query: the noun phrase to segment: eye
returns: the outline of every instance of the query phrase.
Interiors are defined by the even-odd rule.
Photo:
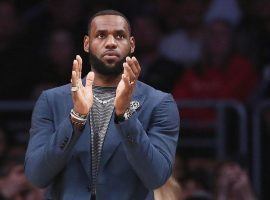
[[[119,39],[124,39],[126,37],[122,34],[117,34],[116,38]]]
[[[97,35],[97,38],[102,39],[106,38],[105,37],[105,34],[100,33],[100,34]]]

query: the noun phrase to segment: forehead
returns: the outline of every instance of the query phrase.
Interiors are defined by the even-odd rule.
[[[103,16],[98,16],[93,19],[91,23],[91,32],[95,32],[101,30],[111,31],[122,30],[126,32],[129,32],[128,27],[128,25],[126,21],[123,17],[116,15],[101,15]]]

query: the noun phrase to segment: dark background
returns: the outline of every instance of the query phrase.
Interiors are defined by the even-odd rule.
[[[181,128],[177,158],[181,166],[177,170],[177,178],[186,195],[188,191],[187,180],[191,179],[199,186],[192,189],[200,189],[214,196],[216,185],[214,178],[219,165],[224,161],[233,161],[247,171],[252,184],[252,189],[259,199],[269,199],[269,163],[267,153],[269,149],[270,135],[269,95],[270,65],[270,1],[262,0],[148,0],[141,1],[129,0],[98,0],[94,1],[80,0],[9,1],[1,0],[0,5],[0,95],[0,153],[3,178],[7,176],[6,168],[12,163],[22,163],[27,142],[32,109],[35,101],[43,90],[69,83],[73,58],[78,54],[82,56],[84,63],[84,74],[90,70],[87,54],[83,52],[83,38],[86,33],[89,16],[100,10],[107,9],[115,9],[125,14],[130,21],[136,41],[135,55],[138,59],[142,68],[140,80],[162,91],[172,93],[179,106],[181,119]],[[202,169],[203,173],[190,173]],[[197,175],[204,174],[203,178]]]

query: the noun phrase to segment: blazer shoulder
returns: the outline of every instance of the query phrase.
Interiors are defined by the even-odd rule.
[[[140,81],[138,81],[137,84],[138,84],[138,88],[139,92],[146,96],[146,99],[150,100],[150,101],[158,103],[163,100],[163,99],[167,97],[167,98],[171,98],[173,99],[172,95],[169,93],[164,92],[160,90],[156,89],[151,86],[144,83]]]
[[[55,96],[66,94],[70,94],[70,89],[71,85],[70,87],[71,84],[65,84],[67,85],[63,85],[58,87],[53,88],[43,91],[43,93],[45,93],[49,96],[53,96],[57,95]]]

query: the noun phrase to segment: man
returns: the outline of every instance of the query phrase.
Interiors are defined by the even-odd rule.
[[[88,34],[84,39],[84,50],[88,52],[92,71],[87,74],[86,79],[81,80],[82,60],[78,55],[73,62],[71,84],[43,92],[37,102],[32,117],[32,126],[30,132],[30,139],[25,160],[25,174],[34,185],[41,187],[48,187],[46,199],[59,199],[72,200],[76,199],[121,200],[136,200],[153,199],[153,190],[164,184],[171,174],[177,143],[179,128],[179,116],[176,105],[171,95],[156,90],[144,84],[137,80],[140,72],[140,65],[135,57],[129,58],[135,48],[135,40],[131,35],[130,24],[124,15],[116,11],[107,10],[96,13],[89,21]]]

